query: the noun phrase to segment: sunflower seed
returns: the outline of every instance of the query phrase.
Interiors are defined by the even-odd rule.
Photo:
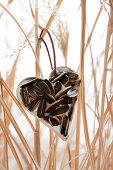
[[[67,92],[67,96],[72,97],[73,97],[77,96],[79,91],[80,85],[81,84],[78,84],[74,86]]]
[[[41,118],[44,116],[46,105],[46,101],[44,96],[40,98],[40,100],[37,111],[37,115],[40,119]]]
[[[77,80],[71,80],[65,85],[68,86],[80,86],[81,80],[79,79]]]
[[[32,78],[30,82],[29,78],[30,79],[29,77],[28,80],[29,82],[26,83],[21,86],[21,88],[23,88],[27,86],[29,86],[29,87],[36,83],[42,82],[44,80],[37,78],[34,77],[35,78]],[[27,82],[27,79],[26,80]]]
[[[66,87],[58,92],[55,96],[56,99],[64,97],[71,88],[71,86],[67,87]]]
[[[62,100],[61,98],[60,100],[58,100],[50,104],[49,104],[45,110],[46,113],[48,113],[52,111],[54,111],[52,110],[56,108],[61,104]]]
[[[38,96],[36,92],[34,90],[30,89],[29,91],[28,89],[29,97],[33,100],[35,100]]]
[[[50,73],[49,80],[51,81],[57,77],[61,74],[63,73],[64,74],[70,72],[70,73],[74,72],[75,73],[74,71],[66,66],[59,66],[61,67],[57,67],[55,72],[55,70],[54,70]],[[56,73],[56,74],[55,75],[55,73]]]
[[[62,115],[63,113],[63,115],[69,110],[69,106],[67,105],[60,105],[60,106],[56,108],[56,109],[51,112],[50,112],[49,116],[53,116]]]
[[[44,91],[45,94],[51,94],[51,92],[47,84],[43,81],[40,83],[39,82],[38,88],[39,88],[43,91]]]
[[[52,103],[56,100],[55,99],[51,94],[47,94],[46,96],[45,94],[45,97],[48,103]]]
[[[35,100],[31,100],[31,101],[28,106],[28,110],[31,111],[33,111],[35,109],[39,102],[40,97],[39,97]]]
[[[60,122],[58,118],[56,117],[52,118],[52,117],[49,118],[49,122],[52,126],[56,126],[60,125]]]
[[[59,124],[61,125],[63,117],[64,117],[64,114],[60,115],[54,116],[49,116],[50,118],[54,118],[58,120]]]
[[[69,81],[69,79],[67,75],[66,74],[61,78],[63,79],[59,80],[63,85],[66,85]]]
[[[70,82],[70,81],[64,86],[68,87],[69,86],[73,86],[71,87],[75,86],[75,80],[74,82]]]
[[[68,133],[69,124],[69,120],[67,115],[66,114],[63,118],[63,119],[60,132],[62,132],[60,133],[66,137]]]
[[[58,70],[54,70],[50,73],[49,77],[49,81],[52,82],[54,79],[60,75],[61,74],[56,71]]]
[[[72,119],[73,112],[74,108],[74,106],[72,106],[69,111],[68,115],[69,121]]]
[[[53,83],[57,82],[55,81],[60,81],[58,80],[63,78],[61,77],[63,77],[65,73],[63,71],[63,73],[56,75],[58,76],[53,78],[55,79],[49,80]]]
[[[20,89],[20,93],[22,100],[23,103],[26,108],[29,104],[29,95],[27,87],[25,87]]]
[[[57,117],[59,119],[60,123],[61,124],[63,116],[61,115],[58,115],[54,117]]]
[[[72,118],[74,110],[75,103],[77,99],[77,95],[75,98],[74,96],[74,99],[72,103],[68,114],[69,120],[69,122]]]
[[[66,95],[63,99],[62,97],[62,104],[72,104],[74,99],[75,101],[77,98],[77,96],[75,100],[75,98],[71,98],[67,96]]]
[[[39,79],[39,77],[36,81],[36,83],[34,85],[38,86],[39,84],[39,83],[43,82],[43,79]]]
[[[54,89],[50,81],[46,79],[44,81],[48,86],[52,95],[53,95],[54,97],[55,93]]]
[[[55,94],[59,92],[61,90],[62,86],[61,82],[57,81],[54,86]]]
[[[34,85],[30,87],[29,86],[29,90],[35,91],[33,92],[41,96],[42,95],[44,95],[44,93],[40,88],[35,85]]]
[[[57,81],[59,81],[63,84],[66,84],[69,80],[68,75],[67,77],[66,73],[62,72],[64,73],[62,73],[51,82],[54,83]]]

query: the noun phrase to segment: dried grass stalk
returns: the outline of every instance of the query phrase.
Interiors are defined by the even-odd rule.
[[[29,124],[33,131],[35,131],[35,129],[32,123],[27,114],[19,102],[16,98],[8,87],[4,80],[1,78],[1,82],[4,87],[13,100],[23,114],[27,120]]]
[[[99,148],[98,157],[99,155],[98,160],[98,170],[101,168],[101,163],[102,153],[104,153],[103,143],[103,139],[102,134],[103,130],[104,116],[105,101],[106,89],[106,85],[107,77],[106,70],[105,70],[107,67],[108,54],[108,50],[110,45],[110,40],[112,32],[112,28],[113,12],[111,8],[111,10],[110,17],[108,23],[107,33],[106,42],[105,50],[104,65],[103,72],[102,87],[102,93],[101,108],[101,114],[99,124]]]
[[[20,144],[19,146],[18,140],[17,142],[11,133],[10,132],[10,131],[7,132],[9,133],[12,140],[19,152],[19,153],[24,161],[26,165],[28,170],[32,170],[32,167],[27,158],[27,157],[22,148]]]
[[[90,157],[91,168],[94,170],[94,162],[91,152],[91,147],[90,142],[88,129],[87,122],[86,114],[85,101],[85,94],[84,79],[84,61],[85,45],[85,34],[86,18],[86,1],[84,0],[85,1],[81,1],[81,13],[82,19],[81,17],[82,22],[81,35],[81,60],[80,67],[81,83],[82,81],[81,86],[81,96],[82,102],[81,100],[82,113],[84,128],[84,132],[87,146]]]
[[[20,170],[24,170],[23,169],[22,165],[19,159],[15,149],[8,134],[8,132],[5,125],[1,120],[0,118],[0,125],[6,138],[9,145],[11,149],[17,163]]]
[[[44,38],[46,34],[46,31],[47,30],[49,30],[50,27],[56,15],[56,8],[58,12],[58,8],[59,10],[61,3],[62,5],[63,0],[58,0],[58,1],[55,8],[53,9],[55,9],[49,19],[47,23],[45,28],[47,29],[43,31],[42,36],[42,38]]]
[[[41,148],[40,143],[40,123],[38,119],[36,119],[35,122],[35,127],[36,127],[34,135],[34,148],[36,160],[37,160],[40,167],[41,167],[41,158],[40,153],[41,155],[40,148]],[[39,44],[38,37],[38,29],[39,25],[38,12],[38,8],[35,6],[35,17],[34,16],[35,22],[35,53],[36,57],[38,60],[39,62],[40,58],[40,45],[37,44]],[[40,77],[41,73],[39,68],[37,67],[37,63],[36,66],[36,76]],[[35,0],[35,4],[36,5],[38,4],[38,0]],[[38,170],[36,167],[34,168],[37,170]]]
[[[76,135],[75,148],[75,157],[77,157],[75,160],[75,169],[78,169],[79,167],[79,155],[78,157],[80,150],[79,152],[80,148],[80,126],[81,112],[81,101],[80,97],[82,96],[79,96],[78,99],[77,113],[76,129]]]
[[[34,156],[31,151],[24,137],[17,124],[10,111],[6,104],[1,96],[0,97],[0,102],[3,107],[4,108],[7,115],[15,129],[23,144],[27,152],[34,164],[39,170],[40,168],[37,162],[34,157]]]

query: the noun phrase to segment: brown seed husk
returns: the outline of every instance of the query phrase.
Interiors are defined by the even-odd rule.
[[[33,100],[35,100],[38,96],[38,95],[34,90],[30,89],[29,91],[28,89],[29,97]]]
[[[58,76],[62,74],[62,75],[66,73],[66,74],[69,73],[75,73],[74,70],[73,70],[66,66],[59,66],[61,67],[57,67],[55,72],[55,70],[54,70],[50,73],[49,80],[51,81],[58,77]],[[56,75],[55,73],[56,71]]]
[[[77,99],[77,97],[72,97],[64,96],[66,97],[62,98],[62,104],[72,104],[74,100],[75,102]]]
[[[63,79],[59,80],[63,85],[66,85],[69,81],[69,79],[67,75],[66,74],[61,78]]]
[[[69,120],[71,120],[73,113],[74,106],[73,105],[70,109],[68,114]]]
[[[51,92],[47,84],[43,81],[40,83],[39,82],[38,88],[39,88],[46,94],[51,94]]]
[[[67,87],[66,87],[58,92],[55,96],[56,100],[57,99],[64,97],[64,95],[68,94],[67,93],[71,88],[71,86]]]
[[[55,99],[51,94],[47,94],[46,96],[45,94],[45,97],[48,103],[52,103],[56,100]]]
[[[49,104],[45,110],[46,113],[48,113],[52,111],[54,111],[52,110],[56,108],[61,104],[62,100],[63,99],[60,99],[56,101],[51,104]]]
[[[67,115],[66,114],[63,118],[63,119],[60,132],[61,132],[62,135],[66,137],[68,134],[69,123],[69,119]]]
[[[62,73],[57,75],[57,77],[55,77],[51,80],[49,80],[53,83],[55,83],[57,80],[58,82],[61,77],[62,79],[62,75],[63,77],[65,73],[64,72]]]
[[[60,122],[58,118],[56,117],[52,118],[54,117],[50,117],[49,119],[49,123],[53,126],[57,126],[60,125]]]
[[[51,114],[48,115],[52,116],[63,115],[69,110],[69,106],[67,105],[60,105],[60,106],[56,108],[56,109],[49,113]]]
[[[46,105],[46,101],[44,96],[40,98],[40,100],[37,111],[37,115],[40,119],[41,118],[44,116]]]
[[[25,88],[20,88],[20,93],[22,101],[25,107],[27,107],[29,103],[29,96],[27,87],[23,87]]]
[[[60,81],[57,81],[54,85],[55,94],[59,92],[61,90],[62,86],[62,85]]]
[[[53,87],[50,81],[46,79],[44,81],[48,86],[52,95],[55,96],[55,92]]]
[[[31,101],[28,106],[28,110],[31,111],[33,111],[35,109],[39,102],[40,98],[40,97],[36,98],[35,100],[31,100]]]
[[[23,88],[27,86],[28,87],[29,86],[30,88],[33,84],[38,83],[39,83],[44,80],[38,78],[34,77],[35,78],[29,78],[27,83],[24,84],[20,87]],[[29,80],[30,79],[32,80]]]
[[[29,89],[33,91],[37,94],[41,96],[41,95],[45,94],[44,93],[40,88],[35,85],[34,85],[29,88]]]

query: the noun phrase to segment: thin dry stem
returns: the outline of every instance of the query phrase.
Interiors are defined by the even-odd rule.
[[[65,166],[64,164],[65,160],[65,157],[67,149],[67,144],[65,147],[64,153],[61,155],[63,155],[60,167],[60,170],[63,170]],[[69,161],[68,163],[65,165],[69,165]]]
[[[8,147],[6,137],[4,139],[4,151],[3,155],[4,153],[4,159],[3,157],[4,161],[3,159],[3,164],[8,170]],[[8,126],[9,123],[7,123],[8,121],[7,122],[7,117],[4,109],[3,108],[4,120],[5,126]],[[1,91],[1,95],[3,98],[3,87],[1,83],[0,82]],[[1,79],[1,74],[0,77]]]
[[[99,148],[98,157],[99,155],[98,160],[98,170],[100,170],[101,166],[101,161],[102,153],[104,152],[102,137],[103,128],[104,116],[105,99],[106,91],[106,86],[107,74],[105,69],[107,68],[108,52],[108,51],[110,44],[110,40],[112,31],[111,26],[112,26],[113,14],[112,10],[111,9],[111,13],[108,23],[108,28],[106,42],[105,53],[104,64],[103,73],[102,88],[102,93],[101,108],[101,115],[99,125]]]
[[[25,111],[22,107],[18,100],[16,98],[8,87],[4,80],[1,78],[1,82],[4,87],[13,100],[16,104],[25,117],[27,120],[29,124],[33,131],[35,131],[35,129],[31,121]]]
[[[31,13],[33,18],[35,19],[35,15],[32,8],[31,1],[29,0],[29,4]],[[43,29],[43,28],[38,22],[38,25],[37,25],[36,24],[35,22],[35,26],[37,26],[37,28],[38,29],[39,27],[42,31]]]
[[[40,143],[40,124],[39,120],[35,119],[35,125],[36,129],[34,133],[34,148],[36,160],[37,160],[40,167],[41,167],[41,158],[40,153],[41,155],[40,150],[40,146],[41,148]],[[39,16],[38,12],[39,12],[37,7],[35,7],[35,53],[36,57],[38,60],[39,62],[40,58],[40,45],[37,44],[39,44],[38,37],[38,31],[39,21],[38,14]],[[36,64],[36,76],[40,77],[41,73],[39,68],[38,68]],[[39,0],[35,0],[35,5],[37,5],[38,1]],[[37,170],[36,166],[35,169]]]
[[[50,131],[50,147],[53,146],[53,148],[50,155],[49,164],[49,170],[52,170],[53,168],[53,159],[54,145],[54,135],[51,129]]]
[[[102,168],[100,169],[105,170],[105,165],[106,167],[107,162],[109,159],[111,152],[112,154],[113,148],[113,141],[106,150],[107,150],[107,152],[103,162]]]
[[[113,10],[113,1],[111,0],[109,0],[109,2]]]
[[[0,97],[0,102],[3,107],[4,108],[6,113],[8,117],[12,123],[15,129],[23,144],[27,152],[34,164],[39,170],[40,168],[32,153],[24,137],[17,124],[10,111],[6,104],[1,96]]]
[[[46,170],[47,167],[48,169],[48,162],[50,158],[51,154],[52,151],[54,146],[55,136],[54,137],[53,142],[51,146],[50,145],[49,153],[47,157],[46,162],[44,166],[44,169],[42,170]]]
[[[110,100],[109,99],[108,104],[104,113],[104,120],[105,120],[108,113],[111,107],[113,100],[113,95]],[[99,137],[99,127],[98,129],[91,144],[91,147],[94,148],[95,148],[95,145]],[[88,158],[88,155],[86,155],[83,159],[80,165],[80,169],[83,169],[85,163]]]
[[[108,59],[107,64],[107,65],[112,61],[113,57],[113,51],[112,51]]]
[[[11,134],[9,130],[8,129],[8,133],[9,133],[11,138],[18,150],[21,155],[22,158],[26,164],[28,170],[32,170],[32,167],[29,162],[27,158],[27,157],[22,149],[21,145],[19,145],[18,141],[16,141],[12,134]]]
[[[72,165],[72,161],[71,163],[70,160],[72,160],[71,152],[69,143],[67,143],[67,147],[69,160],[69,161],[69,166],[71,170]]]
[[[56,8],[58,12],[58,8],[59,10],[61,3],[62,5],[63,0],[58,0],[57,4],[56,5],[55,9],[49,19],[47,24],[46,25],[45,29],[42,34],[42,36],[43,40],[45,36],[47,31],[45,30],[49,30],[49,29],[56,15]]]
[[[3,131],[9,145],[11,149],[17,163],[20,170],[24,170],[23,169],[20,159],[19,161],[19,158],[14,147],[8,134],[8,132],[4,124],[1,120],[0,118],[0,125]]]
[[[81,113],[81,96],[79,96],[78,99],[77,113],[76,129],[76,135],[75,148],[75,157],[77,157],[75,161],[75,169],[78,169],[79,165],[79,157],[76,156],[79,155],[80,150],[79,152],[80,148],[80,127]]]
[[[86,1],[84,0],[80,2],[82,3],[81,4],[82,10],[81,8],[82,21],[81,36],[81,62],[80,67],[81,83],[82,81],[81,86],[81,96],[82,102],[81,100],[82,110],[83,121],[84,127],[84,131],[86,142],[90,157],[91,165],[92,169],[94,170],[94,162],[91,151],[91,148],[89,136],[87,122],[86,114],[85,99],[85,94],[84,79],[84,60],[85,44],[85,34],[86,18]]]
[[[113,72],[111,72],[111,76],[110,87],[110,94],[112,94],[113,82]],[[111,64],[111,68],[113,68],[113,55],[112,57]],[[112,36],[112,47],[113,47],[113,34]],[[113,48],[112,48],[112,52],[113,52]]]

